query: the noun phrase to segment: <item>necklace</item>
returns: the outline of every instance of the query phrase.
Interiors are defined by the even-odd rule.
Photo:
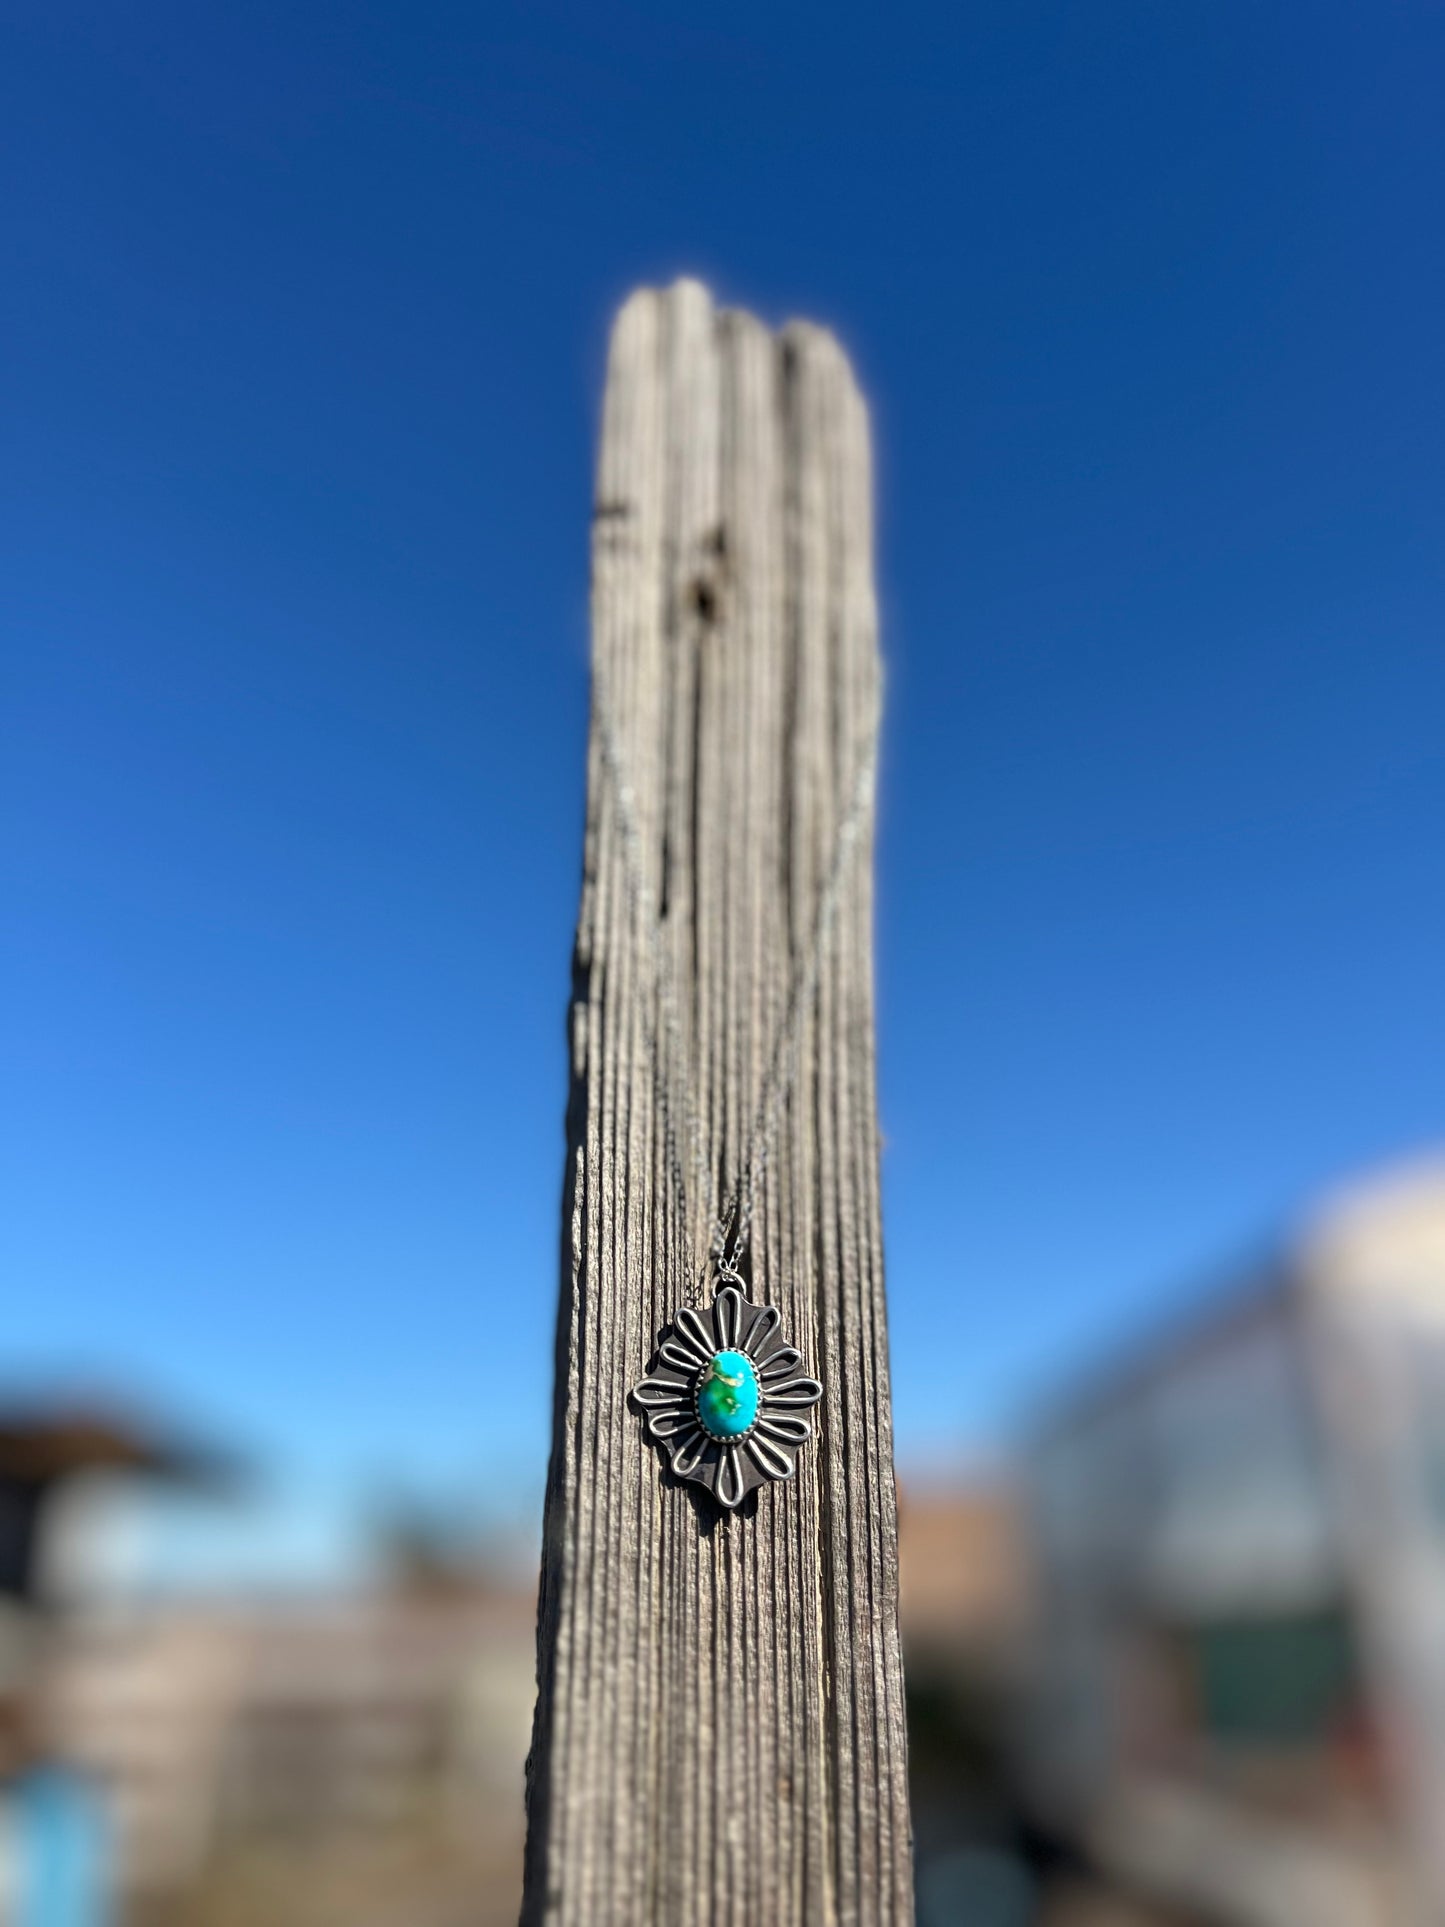
[[[621,759],[603,680],[594,670],[593,708],[604,775],[616,810],[631,917],[643,931],[664,1035],[644,1016],[644,1039],[653,1068],[666,1157],[685,1229],[687,1271],[698,1291],[710,1266],[715,1290],[711,1305],[682,1305],[665,1329],[650,1371],[631,1393],[652,1439],[669,1454],[674,1476],[704,1485],[724,1509],[734,1510],[756,1486],[793,1476],[795,1450],[813,1436],[810,1409],[823,1396],[821,1382],[800,1372],[802,1354],[784,1340],[778,1307],[748,1300],[739,1268],[748,1251],[756,1201],[770,1164],[786,1099],[793,1085],[804,1018],[814,999],[824,950],[877,785],[877,715],[867,729],[848,803],[836,831],[807,950],[794,968],[735,1181],[711,1224],[704,1266],[692,1245],[690,1196],[700,1198],[707,1166],[693,1078],[672,1089],[684,1057],[676,987],[658,916],[650,914],[634,793]]]

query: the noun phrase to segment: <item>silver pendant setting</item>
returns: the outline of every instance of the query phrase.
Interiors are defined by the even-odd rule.
[[[810,1408],[823,1396],[820,1382],[799,1372],[801,1354],[781,1337],[781,1315],[775,1306],[751,1304],[734,1284],[721,1285],[711,1307],[679,1309],[660,1346],[653,1371],[634,1388],[632,1398],[643,1413],[648,1434],[670,1454],[673,1474],[704,1485],[723,1509],[734,1510],[751,1491],[769,1481],[791,1478],[795,1468],[794,1451],[813,1436]]]

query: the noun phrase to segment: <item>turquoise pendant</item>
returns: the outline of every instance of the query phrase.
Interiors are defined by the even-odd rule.
[[[650,1375],[632,1389],[633,1402],[644,1415],[648,1433],[668,1453],[675,1476],[704,1485],[725,1510],[735,1510],[750,1493],[769,1482],[793,1477],[795,1452],[813,1436],[811,1409],[822,1397],[822,1385],[802,1371],[800,1351],[783,1340],[779,1308],[749,1303],[732,1281],[720,1286],[711,1307],[682,1307],[661,1338]]]

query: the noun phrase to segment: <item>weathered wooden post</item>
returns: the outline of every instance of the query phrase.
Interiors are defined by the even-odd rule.
[[[880,1225],[871,945],[872,796],[879,699],[867,415],[844,354],[827,332],[796,323],[775,337],[749,315],[715,310],[704,288],[688,281],[629,299],[612,337],[593,532],[593,699],[584,872],[571,1005],[572,1073],[552,1458],[547,1491],[524,1921],[597,1927],[756,1927],[912,1920],[902,1675],[896,1621],[896,1524]],[[823,1393],[792,1477],[772,1478],[808,1425],[783,1414],[735,1449],[752,1490],[734,1510],[672,1471],[631,1396],[681,1309],[711,1302],[720,1258],[755,1305],[770,1305]],[[733,1441],[697,1431],[693,1443],[727,1460]],[[765,1414],[786,1353],[761,1368]]]

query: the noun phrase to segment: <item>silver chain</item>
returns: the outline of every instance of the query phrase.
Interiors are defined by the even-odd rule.
[[[758,1191],[768,1173],[786,1099],[795,1076],[804,1018],[817,988],[824,949],[837,914],[849,865],[873,800],[877,769],[878,719],[875,713],[863,743],[848,806],[838,826],[833,851],[820,894],[811,944],[792,977],[783,1016],[773,1043],[738,1178],[713,1225],[708,1250],[720,1282],[738,1278],[737,1267],[748,1245]],[[610,784],[620,830],[631,917],[644,931],[666,1039],[664,1063],[657,1032],[644,1014],[648,1053],[652,1060],[666,1156],[690,1238],[688,1162],[698,1197],[703,1193],[708,1166],[693,1078],[685,1079],[681,1095],[688,1140],[688,1160],[679,1149],[676,1114],[669,1097],[669,1070],[683,1064],[682,1032],[674,976],[662,938],[662,921],[647,909],[643,845],[635,814],[635,793],[625,773],[601,676],[594,665],[593,712],[603,768]]]

